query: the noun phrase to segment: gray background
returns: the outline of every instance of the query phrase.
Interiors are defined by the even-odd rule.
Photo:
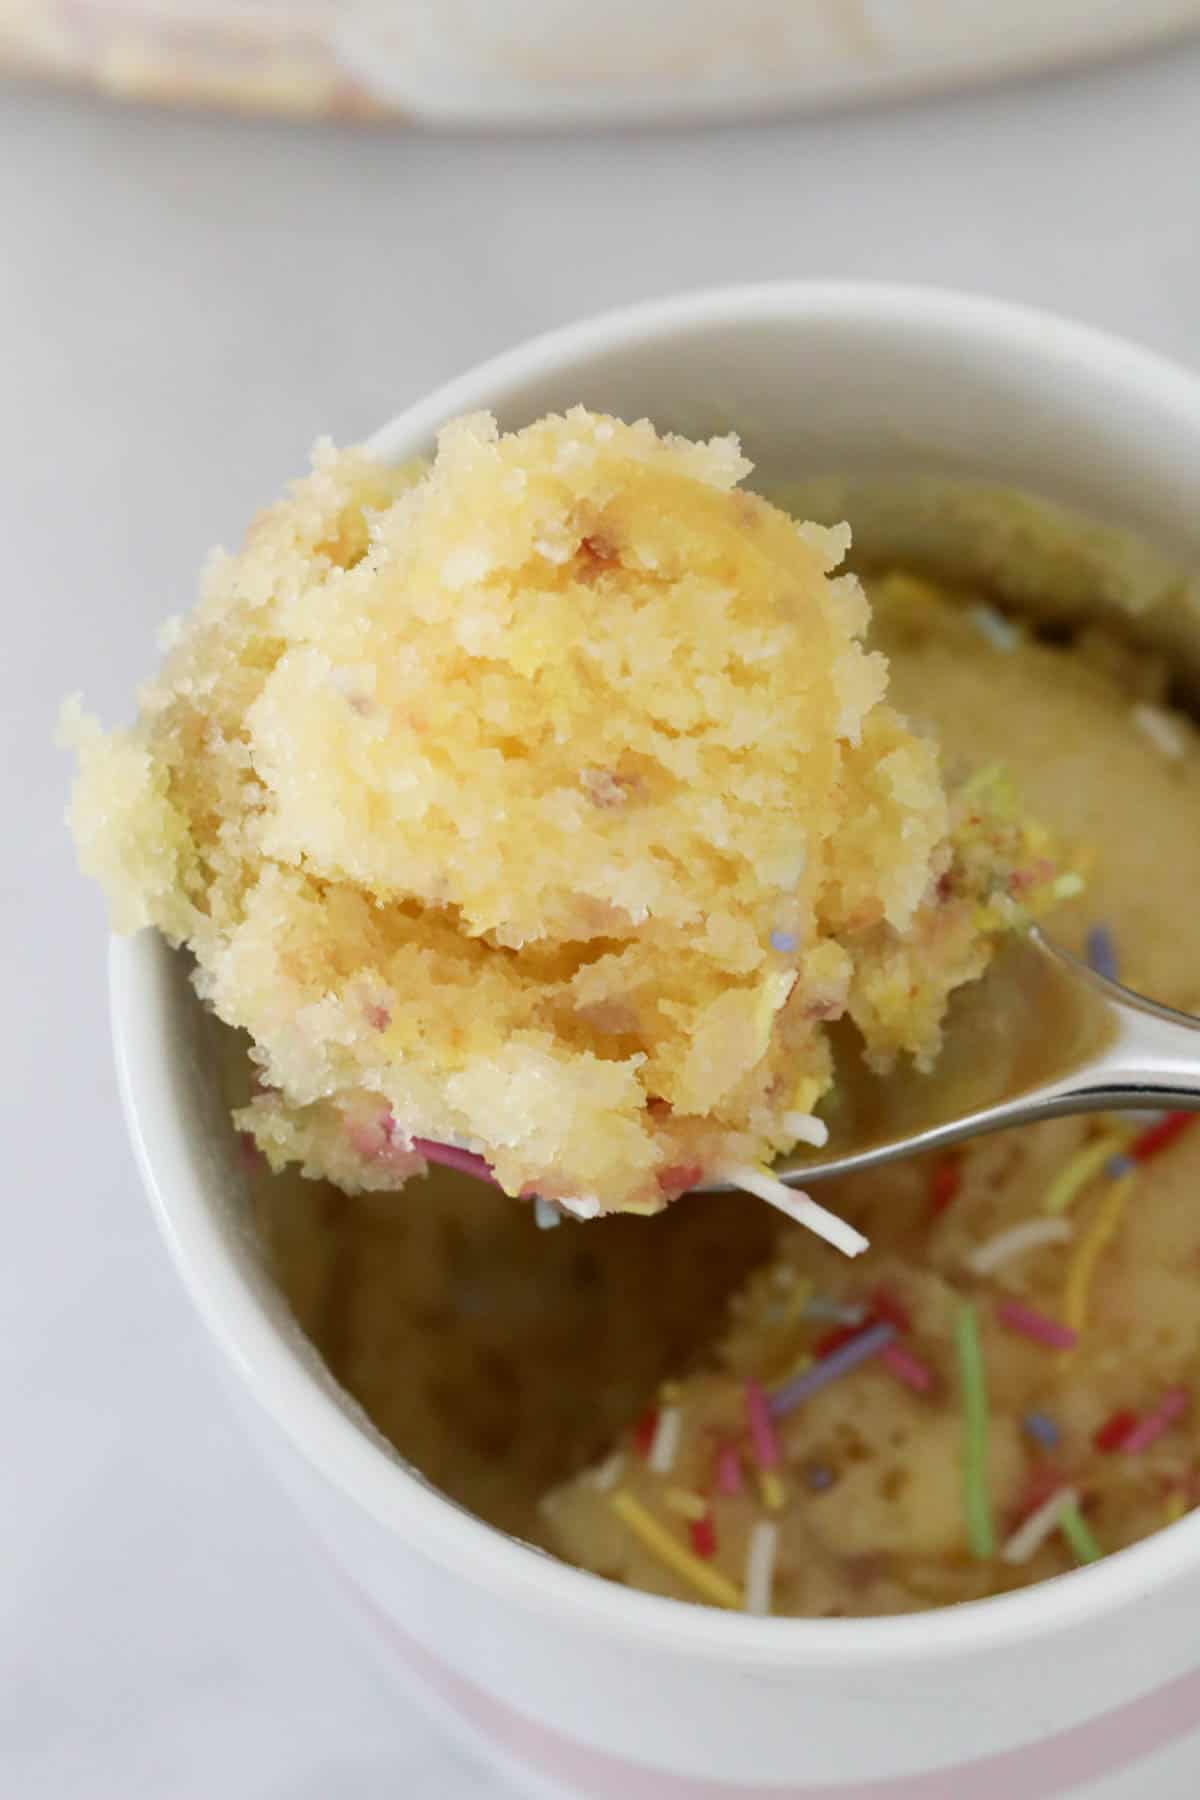
[[[314,436],[358,437],[466,363],[580,313],[699,284],[778,276],[859,275],[948,283],[1045,304],[1135,336],[1194,365],[1200,358],[1200,243],[1196,234],[1200,47],[1059,79],[814,121],[668,135],[507,140],[374,135],[109,109],[72,96],[0,92],[0,539],[5,559],[0,819],[7,823],[0,860],[0,1091],[7,1156],[0,1278],[0,1792],[25,1800],[112,1795],[127,1800],[348,1800],[385,1795],[471,1800],[509,1790],[364,1671],[348,1624],[304,1572],[310,1548],[229,1416],[210,1352],[156,1240],[122,1135],[107,1044],[101,905],[76,877],[61,821],[68,767],[50,743],[59,696],[77,687],[113,723],[148,665],[155,621],[189,603],[199,560],[301,467]],[[1173,1800],[1194,1788],[1173,1764],[1103,1791]]]

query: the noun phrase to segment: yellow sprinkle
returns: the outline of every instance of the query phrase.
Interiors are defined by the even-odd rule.
[[[795,1088],[789,1110],[804,1113],[811,1113],[822,1092],[821,1084],[813,1077],[805,1077],[800,1080]]]
[[[782,1481],[776,1471],[763,1469],[759,1471],[759,1486],[764,1505],[771,1511],[777,1512],[782,1510],[786,1502],[786,1490]]]
[[[678,1542],[631,1493],[623,1489],[611,1497],[610,1506],[645,1548],[714,1604],[732,1610],[742,1610],[743,1598],[738,1586]]]
[[[1169,1525],[1174,1523],[1184,1516],[1188,1509],[1186,1497],[1183,1491],[1176,1489],[1168,1495],[1164,1507],[1164,1513],[1165,1523]]]
[[[1086,1324],[1088,1297],[1095,1266],[1101,1254],[1119,1229],[1125,1204],[1135,1178],[1134,1174],[1127,1174],[1114,1181],[1104,1194],[1091,1224],[1079,1243],[1068,1266],[1063,1294],[1063,1314],[1065,1323],[1073,1330],[1082,1332]]]
[[[1055,879],[1051,886],[1050,892],[1055,899],[1065,899],[1074,897],[1083,892],[1086,884],[1079,872],[1069,871]]]
[[[785,1371],[770,1383],[767,1388],[768,1393],[773,1393],[791,1381],[794,1376],[802,1373],[812,1365],[814,1358],[810,1352],[805,1351],[798,1354]]]
[[[1102,1137],[1087,1144],[1068,1159],[1051,1182],[1043,1201],[1043,1211],[1051,1216],[1065,1212],[1083,1189],[1100,1171],[1111,1156],[1118,1154],[1124,1143],[1129,1142],[1128,1134],[1113,1131],[1105,1133]]]
[[[670,1487],[663,1493],[663,1503],[669,1510],[690,1521],[699,1521],[707,1515],[708,1503],[701,1495],[678,1487]]]
[[[676,1404],[682,1399],[682,1386],[678,1381],[670,1380],[661,1383],[658,1389],[658,1398],[664,1404]]]

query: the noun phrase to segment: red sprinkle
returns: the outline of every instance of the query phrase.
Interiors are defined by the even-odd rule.
[[[690,1522],[689,1531],[692,1548],[695,1554],[706,1560],[712,1559],[716,1555],[717,1545],[715,1528],[711,1515],[706,1515],[701,1519]]]
[[[953,1155],[942,1159],[935,1165],[930,1178],[929,1199],[931,1218],[938,1218],[958,1195],[962,1181],[961,1157]]]
[[[657,1408],[649,1408],[639,1419],[633,1428],[632,1439],[633,1447],[643,1458],[648,1455],[657,1430],[659,1415]]]
[[[1109,1453],[1119,1450],[1138,1422],[1138,1414],[1130,1409],[1121,1409],[1114,1412],[1104,1424],[1094,1433],[1092,1441],[1095,1448],[1099,1451]]]
[[[871,1320],[891,1323],[900,1334],[907,1334],[911,1329],[912,1322],[910,1312],[891,1290],[882,1286],[877,1288],[869,1295],[867,1303]]]
[[[458,1147],[422,1138],[412,1138],[412,1145],[414,1150],[428,1161],[441,1164],[493,1185],[498,1184],[490,1166],[482,1156]],[[392,1134],[390,1129],[388,1133],[389,1140]]]
[[[880,1354],[880,1360],[902,1383],[917,1392],[927,1393],[934,1387],[934,1375],[930,1368],[897,1343],[891,1343]]]
[[[1032,1470],[1013,1517],[1014,1529],[1049,1499],[1051,1495],[1063,1487],[1064,1479],[1062,1472],[1048,1463],[1042,1463]]]
[[[1136,1137],[1124,1153],[1134,1161],[1141,1162],[1149,1159],[1170,1145],[1195,1119],[1197,1115],[1191,1112],[1170,1112],[1160,1121]]]

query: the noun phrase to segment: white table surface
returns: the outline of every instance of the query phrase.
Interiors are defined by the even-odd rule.
[[[228,1415],[210,1351],[157,1242],[122,1134],[108,1054],[101,905],[77,878],[61,821],[68,767],[50,740],[59,696],[78,687],[110,723],[123,715],[159,618],[188,604],[199,559],[301,466],[314,435],[360,436],[443,377],[527,334],[593,309],[692,285],[799,274],[871,275],[956,284],[1058,307],[1200,362],[1200,256],[1195,177],[1200,129],[1200,47],[1078,75],[885,111],[684,135],[505,140],[373,135],[111,109],[63,95],[0,93],[0,541],[4,556],[0,786],[2,946],[0,1089],[9,1157],[0,1292],[0,1792],[14,1800],[376,1800],[474,1800],[510,1790],[364,1673],[345,1622],[304,1574],[310,1546]]]

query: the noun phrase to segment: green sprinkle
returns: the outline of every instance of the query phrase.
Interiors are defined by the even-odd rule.
[[[955,1338],[958,1357],[965,1429],[963,1475],[964,1510],[969,1546],[974,1557],[986,1560],[995,1554],[996,1543],[988,1478],[988,1402],[986,1381],[975,1308],[972,1304],[963,1303],[955,1322]]]
[[[1100,1560],[1103,1553],[1091,1530],[1085,1521],[1076,1503],[1072,1501],[1062,1507],[1058,1517],[1058,1525],[1069,1544],[1079,1564],[1083,1565]]]

